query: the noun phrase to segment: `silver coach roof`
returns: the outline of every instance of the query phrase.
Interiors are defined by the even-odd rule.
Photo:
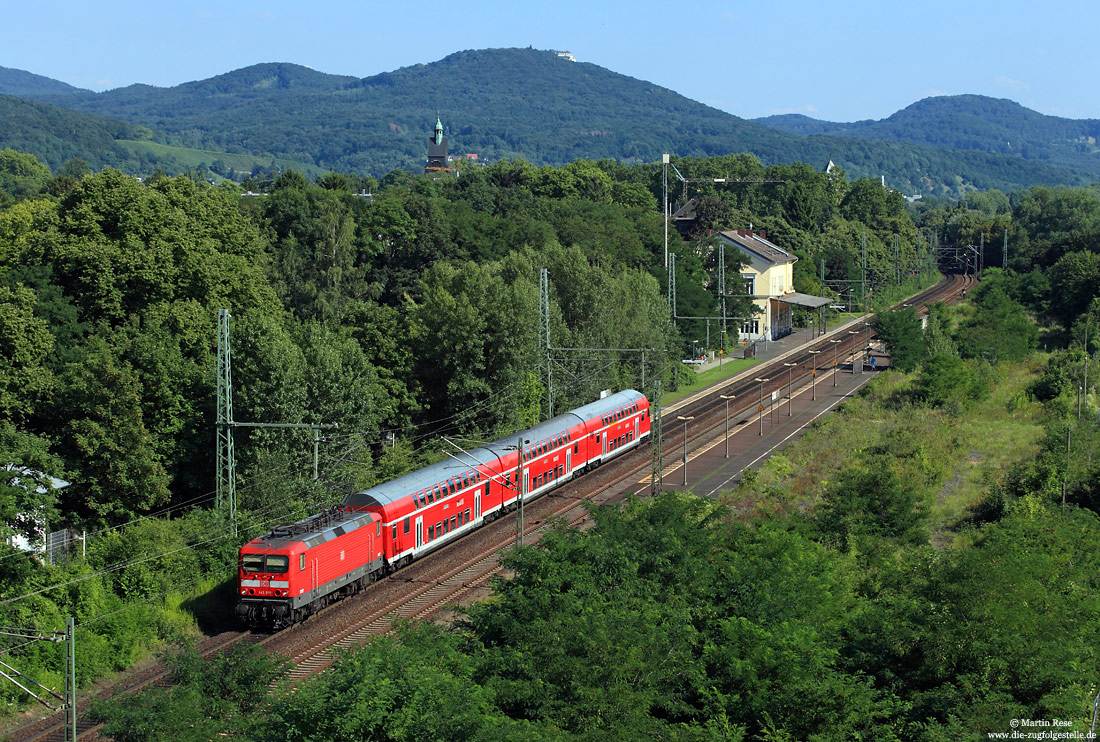
[[[344,505],[361,507],[378,505],[383,506],[388,505],[410,494],[430,487],[476,467],[476,463],[469,460],[468,456],[458,453],[456,455],[464,461],[469,461],[469,466],[464,466],[453,459],[447,459],[360,492],[349,494],[343,500]]]
[[[533,444],[564,432],[577,424],[604,415],[645,397],[635,390],[625,390],[555,417],[528,429],[466,452],[452,452],[459,461],[451,458],[439,462],[360,492],[347,495],[343,501],[344,505],[361,507],[388,505],[410,494],[430,487],[481,465],[492,465],[514,448],[519,437]]]

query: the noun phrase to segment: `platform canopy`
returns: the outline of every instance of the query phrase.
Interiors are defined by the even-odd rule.
[[[828,305],[834,300],[829,298],[812,296],[796,292],[775,297],[776,300],[787,303],[816,309]]]

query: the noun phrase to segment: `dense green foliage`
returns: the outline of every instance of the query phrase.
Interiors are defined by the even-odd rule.
[[[554,53],[530,49],[462,51],[430,64],[420,64],[360,79],[321,73],[298,65],[267,63],[166,89],[139,84],[100,93],[67,89],[56,91],[14,79],[9,89],[0,75],[0,91],[33,97],[40,101],[147,127],[160,142],[205,150],[280,157],[346,172],[380,175],[395,168],[421,171],[425,160],[427,139],[437,114],[443,118],[452,154],[476,153],[491,162],[519,156],[538,165],[563,165],[579,158],[609,158],[628,164],[657,162],[664,151],[691,157],[716,157],[743,150],[766,164],[808,162],[821,169],[831,160],[855,176],[876,179],[884,174],[891,186],[910,192],[959,195],[974,189],[1015,189],[1038,184],[1084,185],[1091,179],[1077,161],[1030,159],[980,148],[948,151],[937,145],[865,137],[862,131],[846,136],[790,134],[719,111],[647,82],[617,74],[593,64],[559,59]],[[57,167],[51,153],[27,149]],[[99,159],[83,152],[74,155],[90,161]]]
[[[137,742],[157,740],[191,741],[198,742],[232,734],[237,739],[255,725],[242,720],[249,712],[266,706],[265,696],[270,684],[280,676],[289,662],[252,645],[238,645],[205,661],[192,646],[185,644],[163,657],[171,672],[172,685],[165,693],[158,689],[147,689],[121,703],[92,702],[91,716],[104,723],[105,732],[116,742]]]

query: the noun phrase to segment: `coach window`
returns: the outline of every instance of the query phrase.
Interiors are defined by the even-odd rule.
[[[457,517],[456,515],[452,515],[450,521],[452,531],[456,526]]]
[[[302,571],[305,569],[306,558],[304,553],[299,555],[299,570]]]
[[[397,525],[393,523],[392,530],[392,539],[396,539],[397,537]]]
[[[466,509],[464,512],[465,516],[465,523],[469,523],[471,519],[471,513],[470,509]]]
[[[403,533],[407,535],[410,531],[410,517],[405,517],[403,525]]]

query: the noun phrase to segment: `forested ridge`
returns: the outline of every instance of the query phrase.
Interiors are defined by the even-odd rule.
[[[1095,179],[1095,157],[1051,157],[1044,138],[1027,138],[1034,155],[1022,160],[1017,151],[979,146],[984,130],[959,147],[959,140],[929,141],[910,136],[882,136],[857,130],[810,136],[794,135],[722,112],[655,85],[584,62],[571,63],[550,52],[531,49],[489,49],[457,52],[431,64],[420,64],[359,79],[324,73],[289,63],[264,63],[170,88],[134,85],[98,93],[29,83],[21,78],[0,75],[0,90],[145,127],[159,143],[248,155],[267,163],[273,155],[326,169],[377,177],[395,168],[422,170],[426,154],[426,139],[438,114],[442,117],[453,154],[476,153],[483,159],[522,158],[537,165],[560,166],[577,159],[614,159],[627,164],[657,162],[665,151],[688,157],[713,157],[748,151],[765,164],[805,162],[822,169],[831,159],[854,177],[887,178],[888,184],[909,193],[961,195],[970,190],[1013,190],[1034,185],[1083,185]],[[0,135],[0,146],[17,148],[25,141],[35,142],[31,132],[22,128]],[[152,171],[129,170],[130,161],[109,164],[143,176]],[[929,128],[928,117],[919,117],[909,129]],[[42,159],[48,152],[29,149]]]
[[[1100,119],[1078,120],[1040,114],[1009,100],[976,95],[930,97],[914,103],[884,119],[842,123],[817,120],[801,115],[778,115],[754,120],[778,130],[804,135],[819,134],[866,139],[917,143],[960,150],[988,152],[1007,155],[1034,162],[1100,173]]]
[[[410,628],[399,640],[378,642],[295,694],[262,700],[272,667],[265,659],[238,655],[208,672],[185,651],[176,659],[180,688],[100,710],[120,739],[286,738],[585,739],[656,737],[695,739],[962,739],[1018,716],[1083,719],[1096,683],[1083,668],[1094,666],[1092,546],[1096,515],[1095,396],[1086,396],[1079,422],[1072,401],[1083,362],[1083,328],[1100,325],[1100,200],[1091,190],[1038,188],[915,208],[876,182],[798,165],[767,166],[742,156],[675,160],[687,178],[721,174],[786,181],[699,190],[698,220],[688,241],[674,239],[681,314],[714,314],[717,304],[716,253],[706,231],[754,225],[797,254],[796,289],[820,294],[817,272],[824,260],[827,282],[857,278],[862,233],[877,293],[894,283],[894,236],[906,273],[924,268],[930,242],[968,245],[986,233],[987,265],[996,265],[994,236],[1008,228],[1012,247],[1006,272],[991,275],[960,313],[936,312],[926,331],[905,310],[876,319],[910,381],[880,396],[905,421],[889,437],[854,445],[807,484],[763,477],[722,505],[676,496],[601,512],[588,535],[564,531],[511,557],[516,577],[454,629]],[[562,347],[655,348],[646,370],[630,353],[556,366],[555,409],[584,404],[605,388],[640,387],[642,374],[676,385],[684,342],[697,328],[668,321],[658,166],[580,160],[555,168],[510,159],[439,181],[395,169],[378,181],[334,172],[313,182],[293,171],[244,186],[264,197],[186,177],[135,178],[72,160],[55,174],[29,155],[4,150],[0,163],[0,457],[17,467],[0,485],[0,518],[5,534],[40,539],[40,526],[88,529],[87,554],[53,566],[7,546],[0,547],[0,624],[56,629],[69,614],[77,618],[81,684],[226,617],[224,593],[242,540],[438,457],[439,434],[491,439],[545,416],[538,338],[538,270],[550,269],[552,337]],[[1046,430],[946,523],[927,518],[951,473],[915,420],[940,421],[990,402],[1015,363],[1032,376],[1001,408],[1032,409]],[[322,483],[314,485],[308,435],[268,429],[237,437],[241,536],[212,509],[216,320],[219,308],[231,310],[236,420],[339,423],[340,430],[322,443]],[[58,685],[63,657],[51,646],[6,644],[14,663],[46,684]],[[1079,447],[1067,482],[1060,463],[1067,425]],[[1032,660],[1005,651],[1016,634],[1028,635]],[[997,596],[1017,594],[1046,607],[1034,615]],[[1002,582],[970,601],[993,563]],[[949,456],[967,458],[966,446],[939,432]],[[974,632],[993,637],[973,652]]]

